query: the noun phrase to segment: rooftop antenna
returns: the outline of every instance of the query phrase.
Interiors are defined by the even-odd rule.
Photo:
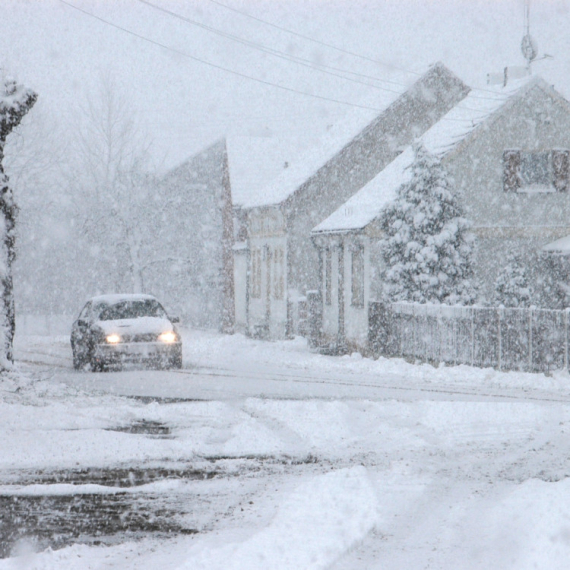
[[[525,34],[522,39],[521,44],[521,49],[523,56],[527,62],[527,71],[530,76],[531,72],[531,63],[534,61],[538,54],[538,47],[535,40],[530,34],[530,0],[525,0],[525,4],[524,8],[525,12]]]
[[[530,0],[524,0],[524,35],[521,42],[521,51],[523,56],[526,61],[526,66],[509,66],[505,67],[503,73],[487,73],[487,83],[491,85],[497,85],[501,84],[505,86],[512,80],[521,79],[531,74],[531,64],[537,61],[553,58],[550,54],[545,54],[541,57],[537,59],[538,51],[538,47],[536,42],[530,33]]]

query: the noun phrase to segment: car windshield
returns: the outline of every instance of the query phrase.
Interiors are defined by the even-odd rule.
[[[157,301],[150,299],[141,299],[143,300],[122,301],[112,305],[106,305],[102,307],[99,313],[99,320],[106,321],[110,320],[133,319],[143,317],[156,317],[167,318],[166,313],[162,307]]]

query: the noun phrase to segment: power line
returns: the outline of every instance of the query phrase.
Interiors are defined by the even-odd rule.
[[[261,84],[273,87],[289,92],[302,95],[324,101],[340,104],[351,107],[380,112],[384,110],[376,107],[367,106],[331,98],[302,91],[274,83],[245,74],[213,63],[194,56],[176,48],[171,47],[130,30],[85,10],[65,0],[58,0],[63,4],[116,29],[137,38],[176,54],[211,67]],[[460,122],[470,122],[470,119],[455,119],[443,117],[441,120],[445,121]]]
[[[278,25],[227,5],[217,0],[208,0],[214,4],[263,24],[315,43],[358,58],[374,63],[393,68],[406,73],[418,76],[422,75],[421,73],[389,63],[377,60],[352,51],[346,50],[337,46],[333,45],[284,27]],[[497,95],[495,91],[482,88],[471,88],[474,90]],[[493,98],[480,96],[471,96],[478,99],[483,99],[494,100]],[[406,85],[386,80],[380,80],[404,86]]]
[[[383,109],[348,102],[306,92],[274,83],[245,74],[213,63],[202,59],[172,47],[166,45],[111,22],[74,5],[64,0],[58,0],[62,3],[82,13],[116,29],[161,48],[192,60],[209,66],[219,70],[227,72],[242,78],[251,80],[261,84],[274,87],[285,91],[302,95],[325,101],[368,110],[379,111]]]
[[[339,47],[316,39],[311,37],[280,26],[231,7],[216,0],[210,0],[210,2],[239,14],[274,28],[315,43],[367,61],[396,69],[403,72],[421,76],[422,74],[414,71],[399,67],[399,66],[380,61]]]
[[[327,69],[364,78],[373,81],[378,81],[395,85],[406,88],[409,86],[403,83],[372,76],[341,68],[324,64],[315,64],[308,59],[288,54],[281,51],[256,42],[251,41],[207,25],[187,17],[168,9],[154,4],[146,0],[138,0],[139,2],[184,22],[208,31],[217,35],[272,55],[324,73],[343,79],[375,88],[395,93],[401,93],[394,90],[363,82],[341,75],[324,71]]]
[[[137,0],[141,3],[175,18],[213,33],[220,36],[261,51],[311,69],[315,69],[323,73],[336,77],[377,89],[398,94],[403,92],[352,79],[348,77],[329,72],[321,68],[331,69],[345,73],[349,73],[375,81],[381,81],[397,85],[406,89],[410,87],[406,84],[353,72],[348,70],[322,64],[316,66],[306,59],[295,56],[291,56],[280,51],[234,35],[191,19],[168,9],[158,6],[147,0]],[[474,99],[494,100],[494,98],[472,95]],[[468,107],[462,107],[468,110],[477,111]]]

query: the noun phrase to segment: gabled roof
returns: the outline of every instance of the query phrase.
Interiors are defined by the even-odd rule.
[[[396,198],[396,191],[402,183],[407,182],[411,177],[411,172],[408,166],[412,163],[414,156],[412,148],[408,147],[380,173],[325,220],[313,229],[313,233],[330,232],[340,232],[363,228],[372,221],[385,205]]]
[[[570,236],[566,236],[553,242],[549,243],[542,247],[542,251],[553,254],[562,255],[570,255]]]
[[[434,65],[423,75],[413,83],[406,86],[390,86],[391,91],[376,91],[370,94],[366,100],[360,102],[362,106],[367,108],[352,108],[342,120],[332,125],[320,141],[309,150],[299,155],[297,160],[291,162],[290,166],[268,185],[251,194],[250,200],[243,205],[248,208],[274,205],[282,203],[332,159],[336,156],[376,121],[390,111],[390,106],[417,84],[418,85],[432,74],[439,74],[442,70],[450,76],[454,76],[443,64],[439,63]]]
[[[205,164],[209,158],[215,157],[211,166],[220,173],[225,149],[227,156],[233,206],[241,206],[250,201],[252,196],[256,195],[259,190],[280,174],[285,168],[285,164],[292,160],[300,150],[298,142],[293,139],[286,139],[270,136],[248,136],[232,135],[218,140],[192,156],[165,174],[164,178],[175,176],[181,172],[192,171],[195,167],[196,161],[202,160]]]
[[[280,175],[286,168],[286,164],[293,160],[300,150],[294,140],[287,140],[276,137],[263,137],[241,136],[234,135],[226,137],[226,145],[233,206],[243,206],[252,201],[262,188]]]
[[[566,101],[539,77],[530,77],[505,87],[490,87],[485,90],[475,90],[470,93],[434,125],[419,139],[428,151],[435,155],[442,157],[455,151],[475,134],[482,125],[487,124],[502,113],[506,107],[535,87],[541,88],[562,101]],[[362,229],[376,218],[386,204],[395,199],[398,187],[409,180],[410,172],[409,167],[415,157],[410,146],[373,179],[332,214],[313,229],[313,233],[340,232]]]

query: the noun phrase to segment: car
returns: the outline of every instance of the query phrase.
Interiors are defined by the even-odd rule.
[[[94,297],[87,302],[73,324],[70,338],[73,357],[73,366],[77,371],[89,367],[94,371],[101,371],[111,367],[118,367],[127,363],[146,363],[168,368],[182,368],[182,344],[180,334],[175,325],[180,319],[170,316],[154,296],[139,294],[114,294]]]

